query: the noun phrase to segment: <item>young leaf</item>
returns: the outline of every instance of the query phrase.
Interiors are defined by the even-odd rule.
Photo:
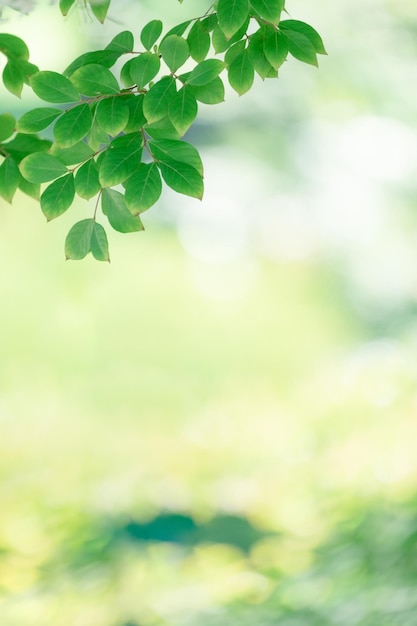
[[[134,174],[128,179],[125,192],[125,200],[128,207],[133,215],[137,215],[148,209],[156,203],[160,196],[162,191],[162,182],[158,168],[155,163],[147,164],[142,163]]]
[[[16,120],[12,115],[8,113],[0,114],[0,142],[4,141],[4,140],[9,138],[14,133],[15,129]]]
[[[45,129],[58,117],[63,114],[62,110],[50,107],[44,107],[42,108],[37,108],[27,112],[17,121],[16,128],[17,131],[23,133],[36,133]]]
[[[250,0],[250,3],[253,8],[260,17],[274,24],[278,24],[280,17],[281,13],[284,8],[285,0]]]
[[[68,234],[65,241],[65,256],[67,260],[81,260],[91,251],[91,241],[95,222],[92,218],[82,220],[73,225]]]
[[[119,139],[125,140],[122,142],[117,139],[112,142],[106,151],[99,169],[99,179],[102,187],[110,187],[123,182],[134,172],[141,162],[142,148],[142,136],[138,133],[132,133]]]
[[[37,96],[43,100],[53,103],[63,103],[76,102],[80,100],[79,94],[76,90],[71,82],[64,76],[56,72],[50,71],[40,71],[30,77],[30,85]]]
[[[124,233],[135,232],[144,230],[143,224],[138,216],[132,215],[126,203],[124,196],[120,192],[110,189],[103,189],[101,204],[103,213],[108,219],[110,224],[116,231]]]
[[[173,33],[172,35],[165,37],[161,43],[159,49],[164,61],[171,71],[174,72],[185,63],[189,56],[189,47],[187,41],[183,38]]]
[[[230,39],[239,29],[248,17],[249,11],[249,0],[218,0],[217,11],[219,23],[220,27],[227,39]]]
[[[119,85],[115,77],[110,71],[110,70],[98,64],[91,64],[89,65],[85,65],[77,69],[71,76],[71,82],[79,92],[87,96],[95,96],[104,94],[106,95],[119,93],[120,89]]]
[[[280,28],[284,32],[290,37],[290,33],[287,31],[295,31],[302,34],[307,37],[313,46],[316,53],[326,55],[327,53],[325,48],[321,37],[317,31],[312,27],[306,23],[301,21],[295,20],[286,20],[280,22]]]
[[[295,30],[286,29],[281,31],[281,36],[286,40],[289,51],[294,58],[311,65],[318,67],[317,55],[314,46],[308,37],[302,33]]]
[[[0,33],[0,51],[5,54],[7,58],[17,59],[27,61],[29,58],[29,50],[27,46],[23,40],[16,36],[6,33]]]
[[[51,181],[67,172],[66,166],[60,161],[49,153],[43,152],[36,152],[25,157],[20,164],[20,172],[29,182],[40,183]]]
[[[54,128],[54,135],[55,141],[61,148],[68,148],[74,145],[87,135],[92,125],[92,117],[90,107],[87,103],[80,104],[66,111],[57,121]]]
[[[188,142],[175,140],[162,139],[149,142],[149,147],[155,159],[164,162],[174,161],[187,164],[194,168],[203,177],[203,166],[200,155],[195,147]]]
[[[129,74],[133,83],[139,87],[143,87],[146,85],[157,75],[160,68],[160,61],[159,56],[150,52],[146,52],[130,60],[129,65]]]
[[[121,132],[127,125],[129,118],[129,108],[122,98],[113,97],[101,100],[97,105],[96,114],[96,120],[109,135],[115,136]]]
[[[122,31],[115,36],[106,47],[105,49],[111,51],[115,51],[121,54],[132,52],[134,48],[134,37],[131,31]]]
[[[162,78],[150,88],[150,90],[145,94],[144,101],[143,112],[148,122],[151,123],[158,121],[167,115],[170,102],[176,92],[175,80],[172,76],[167,76]]]
[[[54,143],[50,149],[50,153],[60,161],[66,165],[72,165],[80,163],[91,157],[94,151],[88,144],[83,141],[81,141],[68,148],[63,148]]]
[[[104,23],[110,4],[110,0],[88,0],[92,11],[94,15],[98,20],[99,22]]]
[[[288,55],[289,49],[287,37],[280,32],[272,28],[268,28],[264,30],[264,45],[263,47],[266,59],[277,71],[285,61]]]
[[[241,54],[236,57],[229,67],[228,76],[229,82],[233,89],[240,95],[242,95],[250,89],[253,83],[254,77],[254,69],[247,50],[244,50]]]
[[[187,78],[186,83],[191,86],[200,86],[209,83],[217,77],[224,68],[225,64],[221,61],[216,59],[207,59],[198,64],[190,73]]]
[[[101,225],[94,221],[94,226],[93,231],[91,237],[91,242],[90,249],[93,256],[96,260],[101,261],[110,262],[108,243],[107,236],[105,230]]]
[[[194,121],[198,112],[198,107],[196,97],[186,85],[178,91],[170,102],[168,112],[170,120],[181,136],[187,131]]]
[[[101,185],[99,180],[98,167],[93,158],[91,158],[79,168],[75,177],[75,192],[81,197],[88,200],[96,195],[101,190]]]
[[[202,198],[204,190],[203,181],[199,172],[188,164],[172,160],[164,162],[157,162],[163,178],[166,184],[176,192],[200,199]]]
[[[210,36],[208,32],[203,29],[201,22],[198,19],[194,24],[189,33],[187,37],[187,40],[191,57],[198,63],[204,60],[206,57],[210,48]]]
[[[212,81],[204,85],[196,87],[189,87],[196,98],[200,102],[211,105],[218,104],[224,102],[225,94],[225,90],[223,82],[221,78],[217,77]]]
[[[141,41],[144,47],[148,50],[150,50],[160,36],[162,32],[163,25],[160,20],[151,20],[142,30],[140,36]]]
[[[0,196],[10,203],[11,203],[18,186],[20,175],[18,167],[15,161],[11,157],[7,157],[0,166]]]
[[[40,198],[41,209],[48,221],[49,221],[63,214],[71,205],[74,199],[75,194],[74,181],[74,177],[72,173],[68,173],[51,183],[42,194]]]

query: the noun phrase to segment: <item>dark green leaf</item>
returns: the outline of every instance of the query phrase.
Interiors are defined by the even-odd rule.
[[[301,21],[295,20],[286,20],[280,22],[280,28],[284,32],[291,38],[289,31],[294,31],[303,34],[310,41],[313,46],[316,53],[326,55],[327,53],[324,46],[322,39],[318,32],[312,27],[306,23]]]
[[[96,111],[96,120],[109,135],[115,136],[121,132],[127,125],[129,118],[129,108],[122,98],[116,97],[104,99],[98,103]]]
[[[211,32],[217,26],[218,22],[217,14],[216,13],[212,13],[212,14],[208,16],[200,21],[202,29],[207,32]]]
[[[92,64],[88,65],[85,65],[77,69],[71,76],[71,82],[79,92],[87,96],[106,95],[119,93],[120,89],[119,85],[115,77],[110,70],[98,64]]]
[[[225,54],[224,58],[226,65],[230,65],[236,57],[244,51],[246,47],[246,40],[241,40],[230,47]]]
[[[143,45],[147,50],[150,50],[160,36],[162,32],[163,25],[160,20],[153,20],[144,26],[141,32],[140,38]]]
[[[230,39],[239,29],[246,20],[249,13],[249,4],[248,0],[218,0],[217,11],[219,23],[220,26],[227,39]]]
[[[160,45],[160,52],[164,61],[171,71],[174,72],[185,63],[189,56],[189,49],[187,41],[180,36],[173,34],[164,38]]]
[[[294,30],[287,29],[282,31],[281,30],[281,35],[287,42],[289,51],[294,58],[305,63],[318,67],[317,55],[314,46],[308,37],[302,33]]]
[[[101,50],[84,53],[78,57],[67,67],[63,73],[68,78],[79,68],[88,65],[96,64],[101,65],[106,68],[112,67],[120,57],[122,53],[114,50],[104,49],[106,50]]]
[[[110,262],[109,250],[107,236],[105,230],[101,225],[94,221],[94,226],[93,231],[91,237],[91,245],[90,249],[93,256],[96,260],[101,261]]]
[[[9,138],[14,133],[15,129],[16,120],[12,115],[8,113],[0,114],[0,142],[4,141],[4,140]]]
[[[208,32],[204,30],[200,21],[196,21],[190,31],[188,35],[187,40],[191,57],[197,62],[201,62],[205,59],[210,48],[210,36]]]
[[[69,148],[85,137],[91,128],[92,120],[91,110],[88,104],[84,103],[74,107],[65,112],[57,121],[54,128],[54,135],[55,141],[61,148]]]
[[[161,195],[162,185],[160,174],[156,163],[146,164],[142,163],[134,174],[127,181],[125,193],[125,200],[128,207],[133,215],[137,215],[148,209],[155,204]]]
[[[91,251],[91,241],[94,230],[95,220],[91,219],[85,219],[76,223],[70,230],[65,241],[65,253],[66,259],[77,260],[83,259]]]
[[[125,98],[126,103],[129,109],[129,118],[128,123],[125,129],[125,132],[128,133],[135,131],[139,131],[146,123],[147,121],[143,113],[143,107],[144,95],[141,94],[136,96],[133,95],[129,97]]]
[[[86,160],[91,157],[93,153],[93,149],[89,145],[83,141],[81,141],[68,148],[62,148],[56,144],[53,144],[50,149],[50,153],[54,156],[60,161],[66,165],[72,165],[80,163]]]
[[[40,71],[30,77],[30,85],[37,96],[43,100],[54,103],[66,103],[79,101],[80,97],[73,85],[66,77],[56,72],[48,71]]]
[[[241,54],[236,57],[229,67],[228,74],[229,83],[238,94],[242,95],[250,89],[253,83],[254,77],[254,69],[247,50],[244,50]]]
[[[250,0],[250,4],[256,12],[258,16],[274,24],[278,24],[280,17],[281,13],[284,8],[285,0]]]
[[[74,199],[75,194],[74,183],[74,177],[72,173],[69,173],[56,180],[47,187],[40,197],[41,208],[48,221],[49,221],[63,214],[71,205]]]
[[[145,94],[143,111],[146,118],[149,123],[155,122],[161,119],[167,115],[171,99],[176,95],[175,79],[171,76],[167,76],[162,78],[150,88],[150,90]]]
[[[162,176],[166,184],[176,192],[200,199],[202,198],[204,190],[203,181],[199,172],[194,168],[185,163],[174,161],[158,162]]]
[[[164,139],[165,140],[156,140],[149,142],[149,147],[155,159],[166,163],[172,161],[183,163],[185,163],[193,168],[203,177],[203,166],[200,155],[195,147],[189,142]]]
[[[51,143],[50,141],[41,139],[36,136],[23,134],[18,133],[14,138],[5,145],[8,154],[18,163],[26,156],[32,153],[37,152],[45,151],[49,150]]]
[[[3,70],[2,77],[3,83],[7,90],[14,95],[20,98],[26,78],[21,65],[19,61],[15,60],[9,60],[6,64]]]
[[[195,95],[191,91],[187,86],[183,86],[174,96],[170,103],[168,112],[170,120],[181,136],[187,131],[194,121],[198,112],[198,107]]]
[[[59,109],[47,107],[37,108],[27,112],[19,119],[16,125],[16,130],[23,133],[36,133],[45,129],[58,117],[63,114],[63,111]]]
[[[27,46],[23,40],[16,36],[6,33],[0,33],[0,51],[4,54],[10,59],[17,59],[27,61],[29,58],[29,50]]]
[[[55,157],[48,153],[44,152],[36,152],[25,157],[20,164],[20,172],[29,182],[38,183],[48,182],[66,173],[67,169],[64,164]]]
[[[135,232],[144,230],[143,224],[138,216],[132,215],[126,203],[124,196],[120,192],[110,189],[103,189],[101,204],[103,213],[108,219],[110,224],[116,231],[124,233]]]
[[[66,16],[73,5],[75,1],[76,0],[60,0],[59,5],[62,16]]]
[[[141,161],[142,149],[142,138],[139,133],[132,133],[118,139],[114,140],[106,151],[99,169],[99,179],[102,187],[110,187],[123,182],[132,174],[139,165]]]
[[[98,168],[94,160],[95,159],[90,159],[79,168],[75,177],[75,192],[81,197],[88,200],[98,194],[101,188],[98,172]]]
[[[280,32],[272,28],[268,28],[264,30],[264,50],[265,56],[269,63],[277,70],[278,70],[285,61],[289,51],[287,38]]]
[[[7,157],[0,166],[0,196],[8,202],[11,203],[18,186],[20,175],[18,167],[15,161],[11,157]]]
[[[159,56],[150,52],[146,52],[129,61],[129,74],[133,83],[139,87],[143,87],[149,83],[158,73],[160,68],[160,61]]]

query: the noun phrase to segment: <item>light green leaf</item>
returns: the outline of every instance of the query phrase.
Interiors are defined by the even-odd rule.
[[[196,97],[186,85],[178,91],[170,102],[168,112],[170,120],[181,136],[187,131],[194,121],[198,112],[198,107]]]
[[[59,6],[62,16],[66,16],[71,8],[74,4],[76,0],[60,0],[59,2]]]
[[[121,132],[127,125],[129,118],[129,108],[122,98],[116,97],[102,99],[97,105],[96,114],[96,120],[109,135],[115,136]]]
[[[105,49],[111,51],[115,51],[121,54],[132,52],[134,48],[134,37],[131,31],[126,30],[119,33],[112,39]]]
[[[36,133],[45,129],[58,117],[63,114],[63,111],[59,109],[48,107],[44,107],[42,108],[37,108],[27,112],[17,121],[16,130],[22,133]]]
[[[80,163],[86,160],[91,157],[94,151],[86,142],[81,141],[68,148],[63,148],[54,143],[50,149],[50,153],[54,156],[60,161],[66,165],[72,165]]]
[[[20,172],[29,182],[38,183],[48,182],[66,173],[67,169],[63,163],[49,153],[43,152],[36,152],[25,157],[20,164]]]
[[[147,50],[150,50],[160,36],[162,32],[163,25],[161,21],[156,19],[151,21],[145,25],[141,32],[140,38],[143,45]]]
[[[225,94],[225,90],[223,82],[221,78],[217,77],[211,82],[201,86],[197,87],[190,87],[197,100],[202,103],[211,105],[218,104],[224,102]]]
[[[228,76],[229,82],[233,89],[240,95],[242,95],[250,89],[253,83],[254,77],[254,69],[247,50],[244,50],[241,54],[237,56],[231,64],[228,71]]]
[[[249,11],[249,4],[248,0],[218,0],[217,11],[219,23],[220,27],[227,39],[230,39],[239,29],[248,17]]]
[[[188,20],[186,21],[181,23],[175,26],[168,31],[164,36],[162,40],[161,45],[164,40],[165,39],[174,34],[180,36],[182,36],[185,32],[190,24],[191,24],[192,20]]]
[[[148,122],[151,123],[158,121],[167,115],[171,99],[176,95],[175,79],[171,76],[167,76],[162,78],[150,88],[150,90],[145,94],[144,101],[143,112]]]
[[[143,87],[149,83],[158,73],[160,68],[160,61],[159,56],[150,52],[146,52],[136,57],[129,62],[129,74],[133,83],[139,87]]]
[[[274,24],[278,24],[280,17],[281,13],[284,8],[285,0],[250,0],[250,3],[253,8],[260,17]]]
[[[291,38],[289,31],[295,31],[302,34],[307,37],[313,46],[316,53],[326,55],[327,53],[325,48],[321,37],[317,31],[312,27],[308,24],[304,22],[296,20],[285,20],[281,21],[279,27],[284,32]]]
[[[190,143],[183,141],[164,139],[161,140],[154,140],[149,142],[149,147],[155,159],[164,162],[174,161],[187,164],[194,168],[203,177],[203,166],[200,155],[195,147]]]
[[[88,0],[92,11],[94,15],[100,23],[104,23],[110,4],[110,0]]]
[[[201,199],[203,195],[204,189],[202,177],[196,169],[185,163],[174,161],[158,162],[162,176],[166,184],[175,191],[182,194]]]
[[[272,28],[264,29],[264,50],[265,56],[269,63],[277,70],[278,70],[285,61],[288,55],[289,50],[287,38],[280,32]]]
[[[8,113],[0,114],[0,142],[4,141],[4,140],[9,138],[14,133],[15,129],[16,120],[12,115]]]
[[[105,152],[105,155],[99,166],[99,179],[102,187],[110,187],[123,182],[131,175],[140,164],[143,147],[142,144],[142,136],[138,133],[132,133],[113,141]]]
[[[221,61],[216,59],[207,59],[198,64],[190,73],[188,76],[186,83],[191,86],[200,86],[209,83],[217,77],[224,68],[225,64]]]
[[[298,60],[314,66],[318,68],[317,54],[313,44],[307,36],[300,32],[293,30],[287,29],[282,31],[281,32],[281,36],[286,40],[290,54]]]
[[[20,174],[19,179],[18,188],[24,193],[30,197],[38,201],[40,197],[40,184],[35,184],[28,181]]]
[[[160,45],[159,50],[164,61],[171,71],[174,72],[185,63],[188,58],[190,53],[188,44],[186,40],[180,36],[173,34],[165,38],[164,38]]]
[[[25,74],[19,61],[15,60],[9,60],[6,64],[3,70],[2,77],[4,85],[9,92],[16,96],[20,98],[23,88],[25,81]]]
[[[173,125],[169,117],[165,115],[165,117],[151,124],[147,124],[144,128],[145,128],[147,134],[156,139],[171,139],[180,140],[180,134],[176,128]]]
[[[20,175],[18,167],[15,161],[11,157],[7,157],[0,166],[0,196],[8,202],[11,203],[18,186]]]
[[[155,163],[147,164],[142,163],[134,174],[127,181],[125,193],[125,200],[128,207],[133,215],[137,215],[148,209],[156,203],[160,196],[162,191],[162,182],[158,168]]]
[[[27,46],[23,40],[16,36],[6,33],[0,33],[0,51],[4,54],[9,58],[22,60],[27,61],[29,58],[29,50]]]
[[[238,42],[237,42],[230,47],[225,54],[224,58],[225,62],[228,66],[232,63],[235,58],[245,50],[246,46],[246,40],[242,40]]]
[[[71,205],[74,199],[75,194],[74,183],[74,177],[72,173],[69,173],[56,180],[47,187],[40,197],[41,208],[48,221],[49,221],[63,214]]]
[[[81,197],[88,200],[96,195],[101,190],[101,185],[99,180],[98,167],[93,158],[91,158],[79,168],[75,177],[75,192]]]
[[[120,192],[110,189],[104,189],[102,195],[101,204],[103,213],[108,219],[110,224],[116,231],[124,233],[135,232],[144,230],[143,224],[138,216],[132,215],[126,203],[124,196]]]
[[[135,96],[133,95],[125,99],[127,105],[129,109],[129,118],[128,123],[125,129],[125,132],[128,133],[135,131],[139,131],[147,122],[147,121],[143,113],[143,107],[144,95],[140,94]]]
[[[78,91],[84,95],[89,96],[116,94],[120,92],[120,88],[117,80],[110,70],[98,64],[92,64],[88,65],[85,65],[77,69],[71,76],[71,81]]]
[[[76,58],[65,70],[63,73],[66,77],[70,78],[73,73],[79,68],[86,65],[98,64],[104,67],[109,68],[113,66],[123,53],[119,51],[115,50],[104,49],[85,53]]]
[[[210,48],[210,36],[208,32],[204,30],[200,21],[196,21],[190,31],[188,35],[187,40],[191,57],[197,62],[203,61],[206,57]]]
[[[65,112],[57,121],[54,128],[54,138],[59,147],[68,148],[74,145],[87,135],[92,125],[92,117],[90,107],[87,103],[83,103],[74,107]]]
[[[68,234],[65,241],[65,256],[67,260],[81,260],[91,251],[91,241],[95,222],[92,218],[82,220],[73,225]]]
[[[94,226],[93,231],[91,237],[91,247],[90,245],[91,252],[94,258],[99,261],[110,262],[109,250],[107,236],[105,230],[102,225],[101,225],[94,221]]]
[[[48,71],[40,71],[30,77],[30,85],[37,96],[43,100],[54,103],[63,103],[76,102],[80,100],[79,94],[67,77],[56,72]]]

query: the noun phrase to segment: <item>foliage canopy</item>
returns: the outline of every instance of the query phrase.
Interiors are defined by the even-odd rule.
[[[29,61],[29,49],[22,39],[7,33],[0,33],[0,51],[6,60],[2,76],[4,88],[20,98],[25,84],[47,105],[29,110],[17,120],[8,112],[0,113],[0,196],[11,203],[17,189],[40,201],[41,208],[48,221],[65,213],[72,205],[76,195],[85,200],[96,198],[92,215],[78,222],[70,229],[65,242],[66,259],[83,259],[90,252],[96,260],[109,261],[108,241],[104,227],[96,221],[99,207],[113,229],[125,233],[144,230],[140,215],[158,201],[164,184],[178,193],[201,199],[204,191],[203,166],[197,149],[183,138],[196,119],[200,104],[214,105],[225,101],[225,80],[241,96],[251,89],[256,73],[262,79],[275,78],[289,55],[307,64],[317,66],[317,55],[326,53],[321,37],[314,28],[302,21],[280,18],[285,12],[285,0],[219,0],[209,6],[205,14],[180,23],[165,33],[162,21],[155,19],[144,25],[139,34],[139,43],[131,31],[120,32],[103,49],[86,52],[78,57],[61,73],[40,69]],[[88,0],[93,15],[101,22],[105,20],[110,0]],[[65,17],[76,0],[60,0],[60,10]],[[118,78],[112,70],[119,60],[123,61]],[[44,138],[38,134],[48,129],[53,140]]]

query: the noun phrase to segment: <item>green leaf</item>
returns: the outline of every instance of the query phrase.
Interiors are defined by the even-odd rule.
[[[93,122],[90,131],[87,136],[87,144],[91,147],[92,151],[96,151],[100,149],[104,144],[109,144],[109,136],[102,128],[99,123],[95,120],[93,115]]]
[[[67,169],[63,163],[49,153],[43,152],[36,152],[25,157],[20,164],[20,172],[29,182],[38,183],[48,182],[66,173]]]
[[[277,70],[278,70],[285,61],[288,55],[289,50],[287,38],[280,32],[272,28],[267,28],[264,32],[264,50],[265,56],[269,63]]]
[[[71,205],[74,199],[75,194],[74,181],[74,177],[72,173],[69,173],[59,178],[49,185],[42,194],[40,198],[41,209],[48,221],[49,221],[63,214]]]
[[[175,191],[182,194],[201,199],[203,195],[204,189],[202,177],[196,169],[185,163],[174,161],[158,162],[162,176],[166,184]]]
[[[126,30],[119,33],[112,39],[105,49],[111,51],[115,51],[121,54],[132,52],[134,48],[134,37],[132,32]]]
[[[50,71],[40,71],[30,77],[30,85],[37,96],[43,100],[54,103],[63,103],[76,102],[80,100],[80,96],[68,78],[56,72]]]
[[[83,141],[81,141],[68,148],[63,148],[57,145],[58,144],[53,144],[50,149],[50,153],[54,156],[60,161],[66,165],[72,165],[77,164],[83,162],[92,156],[94,151],[88,144]]]
[[[7,58],[16,59],[27,61],[29,58],[29,50],[27,46],[23,40],[16,36],[6,33],[0,33],[0,52],[6,55]]]
[[[155,159],[159,161],[167,163],[171,161],[185,163],[195,169],[203,177],[203,166],[200,155],[195,147],[189,142],[174,140],[163,139],[149,142],[149,147]]]
[[[188,20],[186,21],[181,23],[175,26],[168,31],[165,35],[161,42],[161,45],[164,40],[170,36],[176,34],[174,35],[182,36],[185,32],[190,24],[191,24],[192,20]]]
[[[200,86],[209,83],[217,77],[224,68],[225,64],[221,61],[216,59],[207,59],[198,64],[190,73],[186,81],[188,85],[193,86]]]
[[[286,40],[290,54],[298,60],[314,66],[318,68],[317,54],[313,45],[308,37],[298,31],[286,29],[285,31],[281,31],[281,36]]]
[[[65,241],[65,256],[67,260],[82,260],[90,252],[92,236],[94,229],[95,222],[92,218],[82,220],[73,225],[68,234]]]
[[[227,38],[219,26],[215,27],[212,34],[212,43],[216,53],[224,52],[234,43],[242,39],[246,34],[250,21],[249,15],[241,27],[238,30],[231,38]]]
[[[220,27],[227,39],[230,39],[239,29],[248,17],[249,11],[249,4],[248,0],[218,0],[217,11],[219,23]]]
[[[66,16],[71,8],[74,4],[75,0],[60,0],[59,5],[60,10],[62,15]]]
[[[18,167],[15,161],[11,157],[7,157],[0,166],[0,196],[8,202],[11,203],[18,186],[20,175]]]
[[[171,99],[176,95],[175,79],[170,76],[165,76],[153,85],[145,95],[144,100],[143,112],[148,122],[151,123],[158,121],[167,115]]]
[[[188,58],[190,53],[188,44],[186,40],[180,36],[173,34],[164,38],[160,45],[159,50],[164,61],[171,71],[174,72],[185,63]]]
[[[110,0],[88,0],[92,11],[95,16],[99,22],[104,23],[110,4]]]
[[[133,83],[139,87],[143,87],[149,83],[158,73],[160,68],[160,61],[159,56],[150,52],[146,52],[133,59],[130,60],[129,65],[129,74]]]
[[[178,91],[170,102],[168,111],[170,120],[181,136],[187,131],[194,121],[198,112],[198,107],[196,97],[186,85]]]
[[[91,158],[79,168],[75,177],[75,192],[81,197],[88,200],[96,195],[101,190],[101,185],[99,180],[98,167],[93,158]]]
[[[265,44],[264,36],[257,36],[259,37],[252,36],[248,46],[248,53],[254,69],[263,80],[267,77],[273,76],[277,77],[278,73],[267,59],[264,49],[264,42]]]
[[[203,61],[206,57],[210,48],[210,36],[208,32],[204,30],[200,21],[196,21],[190,31],[188,35],[187,40],[191,57],[197,62]]]
[[[135,232],[144,230],[143,224],[138,216],[132,215],[126,203],[124,196],[120,192],[110,189],[104,189],[102,195],[101,204],[103,213],[108,219],[110,224],[116,231],[124,233]]]
[[[213,13],[200,21],[202,27],[204,31],[209,32],[213,31],[213,29],[217,26],[218,22],[217,13]]]
[[[4,141],[4,140],[9,138],[15,131],[15,126],[16,122],[15,117],[8,113],[0,114],[0,142]]]
[[[313,46],[316,53],[326,55],[327,53],[325,48],[321,37],[317,31],[312,27],[306,23],[301,21],[295,20],[286,20],[280,22],[280,29],[288,35],[291,39],[290,31],[297,32],[303,34],[310,41]]]
[[[280,17],[281,13],[284,8],[285,0],[250,0],[250,4],[260,17],[274,24],[278,24]]]
[[[113,66],[123,53],[115,50],[104,49],[85,53],[76,58],[65,70],[63,73],[68,79],[77,69],[86,65],[92,65],[96,64],[101,65],[106,68],[109,68]]]
[[[145,125],[147,121],[143,113],[143,108],[144,94],[128,96],[125,100],[127,105],[129,109],[129,120],[127,125],[124,132],[129,133],[135,131],[139,131]]]
[[[16,130],[22,133],[36,133],[45,129],[58,117],[63,114],[63,111],[59,109],[47,107],[37,108],[27,112],[17,121]]]
[[[140,164],[143,147],[142,144],[142,136],[138,133],[130,133],[132,134],[114,140],[106,151],[99,169],[99,179],[102,187],[110,187],[123,182],[131,175]]]
[[[228,71],[228,76],[229,82],[233,89],[240,95],[242,95],[250,89],[253,83],[254,77],[254,69],[247,50],[244,50],[241,54],[237,56],[231,64]]]
[[[221,78],[217,77],[211,82],[201,86],[197,87],[190,87],[197,100],[202,103],[211,105],[218,104],[224,102],[225,94],[225,90],[223,82]]]
[[[40,184],[35,184],[28,181],[21,175],[19,175],[19,179],[18,188],[24,193],[30,197],[38,201],[40,197]]]
[[[71,76],[71,82],[80,93],[86,96],[91,96],[117,94],[120,90],[117,80],[110,70],[98,64],[91,64],[89,65],[85,65],[77,69]]]
[[[23,88],[25,81],[25,75],[23,71],[22,67],[19,61],[9,60],[3,69],[2,78],[4,85],[9,92],[16,96],[20,98]]]
[[[94,221],[94,226],[91,238],[91,244],[90,248],[93,256],[96,260],[101,261],[110,262],[109,250],[107,236],[105,230],[101,225]]]
[[[160,20],[155,19],[146,24],[142,30],[140,36],[141,41],[144,47],[148,50],[150,50],[160,36],[162,32],[163,25]]]
[[[224,57],[225,62],[228,66],[232,63],[235,58],[245,50],[246,46],[246,40],[242,40],[232,45],[227,51]]]
[[[134,174],[127,181],[125,193],[125,201],[130,211],[133,215],[137,215],[148,209],[156,203],[160,196],[162,191],[162,182],[158,168],[155,163],[147,164],[142,163]]]
[[[114,136],[120,133],[127,125],[129,118],[129,108],[122,98],[112,97],[100,101],[97,106],[96,113],[96,120],[108,134]]]
[[[122,67],[120,73],[120,80],[122,84],[126,87],[130,87],[134,85],[134,82],[130,74],[130,68],[135,58],[132,58],[127,61]]]
[[[173,125],[168,115],[165,117],[151,124],[147,124],[144,128],[145,128],[147,134],[156,139],[171,139],[180,140],[180,134]]]
[[[47,140],[43,140],[34,135],[29,135],[18,133],[13,139],[4,145],[6,148],[8,154],[18,163],[26,156],[32,153],[46,151],[51,147],[51,142]]]
[[[92,124],[92,117],[90,107],[87,103],[80,104],[66,111],[57,121],[54,128],[54,138],[59,147],[68,148],[79,142],[79,141],[86,136],[90,129]]]

